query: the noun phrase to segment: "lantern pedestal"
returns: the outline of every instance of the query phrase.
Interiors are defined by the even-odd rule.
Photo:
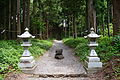
[[[34,59],[30,59],[30,57],[22,57],[20,58],[21,62],[18,64],[22,71],[22,72],[27,73],[33,73],[35,68],[36,68],[36,65],[34,64],[36,64]],[[32,57],[32,56],[31,55],[31,57]]]
[[[100,58],[98,57],[96,52],[95,49],[98,45],[96,42],[96,39],[100,37],[101,36],[97,35],[94,31],[94,28],[91,28],[91,32],[87,37],[90,41],[91,42],[87,45],[90,47],[90,51],[89,56],[88,56],[86,61],[85,62],[85,67],[88,73],[94,73],[101,69],[102,67],[102,62],[100,62]]]
[[[27,73],[33,73],[35,68],[36,68],[36,64],[33,56],[31,56],[31,54],[29,50],[27,49],[33,44],[30,44],[29,38],[34,38],[34,36],[33,36],[28,32],[28,28],[24,29],[27,31],[25,32],[21,35],[17,37],[24,39],[23,40],[23,44],[20,45],[24,47],[24,51],[23,54],[20,59],[20,63],[18,63],[18,65],[22,71],[22,72]]]
[[[100,58],[96,56],[91,56],[87,57],[87,60],[85,62],[85,67],[88,73],[94,73],[101,69],[102,67],[102,62],[100,62]]]

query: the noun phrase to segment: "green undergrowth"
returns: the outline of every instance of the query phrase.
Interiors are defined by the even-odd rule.
[[[33,56],[38,57],[36,56],[41,55],[52,46],[52,41],[50,40],[44,40],[34,39],[30,42],[32,42],[32,47],[29,48],[29,49]]]
[[[82,38],[75,38],[77,39],[71,38],[67,38],[63,40],[65,44],[73,48],[76,48],[77,47],[79,43],[87,43],[88,41],[86,39]]]
[[[107,37],[102,37],[100,38],[96,41],[100,44],[99,45],[96,49],[97,55],[98,53],[98,57],[99,55],[101,59],[104,63],[105,62],[111,59],[113,55],[114,56],[119,56],[119,54],[115,54],[120,52],[120,39],[119,41],[120,38],[118,37],[109,37],[111,38]],[[88,40],[81,37],[82,38],[75,38],[77,39],[71,38],[67,38],[63,40],[66,45],[71,47],[75,49],[75,51],[76,55],[84,57],[82,56],[84,56],[88,55],[89,51],[88,42],[89,44]],[[80,58],[80,60],[84,60],[87,58]]]
[[[1,40],[0,43],[0,76],[1,74],[0,79],[1,80],[1,76],[7,73],[12,71],[19,70],[18,65],[17,65],[21,56],[23,52],[23,47],[21,47],[21,43],[13,40]],[[32,55],[37,58],[37,57],[41,55],[52,46],[52,41],[50,40],[46,40],[32,39],[32,45],[29,49]]]
[[[81,61],[85,60],[87,55],[88,55],[89,49],[87,45],[88,41],[87,39],[81,38],[75,38],[77,39],[72,38],[68,38],[63,40],[65,45],[69,46],[73,48],[75,48],[75,54],[78,56],[80,56],[80,60],[83,60]]]
[[[99,45],[96,49],[96,51],[98,55],[101,59],[102,62],[107,64],[109,61],[111,64],[113,65],[111,65],[114,72],[114,74],[113,72],[114,76],[120,76],[119,72],[120,74],[120,35],[116,35],[118,36],[110,37],[102,37],[97,40],[97,41],[99,44]],[[67,38],[63,40],[66,45],[71,47],[74,48],[75,52],[76,55],[79,56],[81,61],[85,61],[86,60],[86,56],[88,56],[90,50],[87,44],[89,43],[87,39],[81,38],[73,39],[75,38]]]

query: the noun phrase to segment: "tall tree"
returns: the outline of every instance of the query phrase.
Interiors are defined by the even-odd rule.
[[[20,0],[17,0],[17,34],[20,34],[21,33],[21,29],[20,16]]]
[[[107,23],[108,35],[110,38],[110,30],[109,26],[110,20],[110,7],[111,9],[110,4],[110,0],[107,0]]]
[[[26,14],[27,20],[26,27],[30,27],[30,0],[27,0],[27,11],[26,9],[27,13],[26,11],[27,16]]]
[[[87,16],[88,22],[87,20],[88,28],[88,32],[89,32],[91,27],[95,27],[94,28],[96,32],[96,12],[93,4],[93,0],[85,0],[88,1],[86,5],[88,6],[86,6],[87,8]]]
[[[8,19],[9,23],[8,25],[9,29],[8,27],[9,34],[8,32],[9,39],[11,39],[11,31],[10,33],[11,29],[11,0],[9,0],[9,21]]]
[[[120,33],[120,0],[112,0],[113,6],[113,34],[116,35]]]
[[[16,34],[17,30],[16,32],[16,9],[17,11],[16,6],[17,1],[15,0],[13,0],[12,5],[12,31],[11,29],[12,35],[12,39],[16,39],[17,35]]]
[[[23,31],[25,27],[29,27],[27,25],[27,0],[22,0],[23,4],[22,9],[23,7],[23,25],[22,29]]]

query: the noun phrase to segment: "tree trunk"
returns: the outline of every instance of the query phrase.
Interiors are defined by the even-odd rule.
[[[69,34],[69,38],[70,36],[70,16],[68,14],[68,22]]]
[[[96,26],[97,28],[96,23],[96,11],[93,7],[93,23],[94,31],[97,32],[97,29]]]
[[[116,35],[120,33],[120,0],[112,0],[113,6],[113,35]]]
[[[75,38],[77,38],[77,31],[76,20],[76,15],[74,19],[74,23],[75,33]]]
[[[12,5],[13,7],[12,18],[13,16],[12,24],[12,39],[16,39],[17,35],[16,34],[16,0],[14,0],[12,4],[14,5]]]
[[[20,0],[17,0],[17,34],[18,36],[21,32],[21,28],[20,19]]]
[[[23,0],[23,24],[22,31],[24,31],[25,27],[29,27],[27,25],[27,18],[26,20],[27,13],[26,15],[27,10],[26,12],[27,5],[26,1],[28,0]]]
[[[104,22],[104,14],[102,17],[102,30],[103,36],[105,36],[105,32],[103,31],[105,31]]]
[[[42,39],[42,34],[41,30],[39,30],[39,34],[41,35],[39,37],[42,41],[43,37]]]
[[[74,16],[72,14],[72,33],[73,39],[75,37],[74,34]]]
[[[34,18],[36,9],[36,6],[37,0],[33,0],[33,7],[32,14],[32,18]],[[34,35],[38,34],[36,32],[36,27],[34,26],[32,26],[33,31],[32,29],[33,36]],[[40,36],[41,36],[41,35],[40,34]]]
[[[90,28],[93,27],[95,30],[96,28],[96,12],[93,5],[93,0],[86,0],[88,1],[87,6],[87,14],[88,18],[87,16],[88,19],[87,24],[88,22],[87,26],[88,24],[88,32],[90,32]]]
[[[6,17],[7,19],[6,14],[6,7],[4,9],[4,29],[6,29]],[[6,30],[3,34],[4,38],[5,40],[6,38]],[[6,2],[5,5],[6,6]]]
[[[8,31],[9,31],[8,35],[9,41],[11,38],[11,31],[10,33],[11,29],[11,0],[9,0],[9,20]]]
[[[110,27],[109,29],[110,18],[108,17],[110,17],[109,13],[110,9],[109,5],[109,1],[107,1],[107,23],[108,35],[110,38]]]
[[[86,31],[87,29],[89,34],[90,30],[90,23],[89,20],[90,22],[89,17],[88,14],[89,16],[88,7],[89,9],[88,1],[90,0],[86,0]]]
[[[47,40],[49,37],[49,22],[46,18],[46,29],[47,31],[46,30]]]
[[[30,25],[30,0],[27,0],[27,11],[26,9],[27,13],[27,17],[26,15],[27,18],[27,22],[26,27],[28,27],[29,29]]]
[[[73,37],[76,38],[77,38],[77,32],[76,21],[75,22],[76,18],[75,20],[76,17],[74,12],[73,15]]]

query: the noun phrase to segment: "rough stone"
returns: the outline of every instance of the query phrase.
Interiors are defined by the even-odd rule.
[[[64,57],[62,53],[63,51],[63,49],[57,49],[56,51],[55,58],[58,59],[63,59]]]

